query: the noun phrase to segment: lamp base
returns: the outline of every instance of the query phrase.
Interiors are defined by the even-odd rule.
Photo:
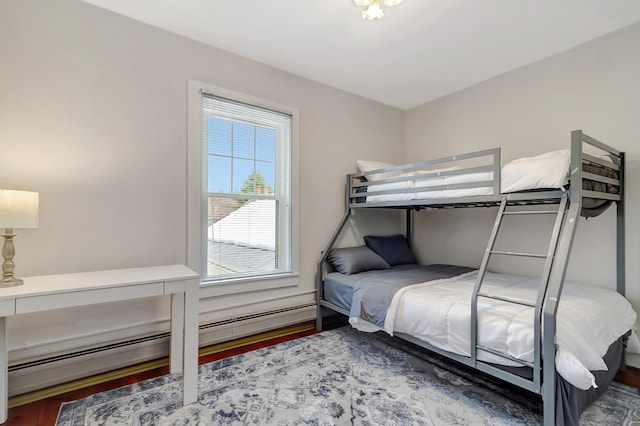
[[[12,228],[6,228],[5,232],[2,236],[4,237],[4,243],[2,249],[2,254],[4,261],[2,264],[2,279],[0,279],[0,288],[16,286],[23,284],[23,280],[15,278],[13,274],[15,267],[13,260],[15,254],[15,250],[13,242],[13,238],[15,235]]]
[[[0,288],[10,287],[22,285],[24,280],[15,278],[4,279],[4,278],[0,280]]]

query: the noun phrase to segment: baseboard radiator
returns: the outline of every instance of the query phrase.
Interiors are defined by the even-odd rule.
[[[164,332],[151,335],[133,338],[128,340],[79,350],[30,361],[9,366],[9,396],[22,394],[66,382],[168,356],[169,344],[169,332]],[[199,339],[200,347],[237,339],[251,335],[312,320],[315,318],[316,308],[315,302],[290,307],[247,315],[200,325],[199,330]]]

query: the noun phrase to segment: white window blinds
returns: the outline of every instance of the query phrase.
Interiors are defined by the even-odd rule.
[[[202,102],[203,170],[202,188],[207,200],[207,225],[204,251],[206,279],[213,280],[291,272],[291,141],[292,115],[203,92]]]

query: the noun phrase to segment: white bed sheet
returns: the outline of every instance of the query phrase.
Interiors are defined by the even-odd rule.
[[[443,199],[493,194],[493,187],[483,187],[430,191],[420,191],[420,188],[425,188],[442,185],[450,185],[464,183],[475,183],[493,180],[493,172],[471,173],[452,175],[435,176],[426,178],[421,176],[427,173],[434,173],[460,169],[455,167],[445,169],[414,171],[392,177],[409,177],[414,178],[406,181],[387,183],[373,183],[368,186],[367,192],[384,191],[400,189],[408,190],[404,193],[367,195],[367,202],[378,202],[403,201],[421,199]],[[570,163],[570,150],[557,150],[530,157],[521,158],[511,161],[501,168],[501,189],[502,193],[539,189],[562,189],[567,182]]]
[[[636,314],[627,300],[619,294],[607,289],[566,282],[564,286],[557,316],[556,343],[558,347],[556,358],[556,369],[563,378],[580,389],[598,387],[590,370],[607,370],[603,358],[609,346],[635,324]],[[401,332],[409,334],[444,350],[470,357],[470,303],[477,272],[449,279],[427,282],[406,287],[395,295],[388,310],[384,330],[390,334]],[[485,298],[479,298],[478,324],[478,343],[527,362],[533,362],[533,308]],[[483,292],[530,301],[535,300],[539,279],[512,275],[487,273],[482,287]],[[478,351],[478,359],[502,365],[521,366],[514,362],[483,351]],[[373,331],[370,325],[352,318],[350,322],[355,327],[364,331]]]

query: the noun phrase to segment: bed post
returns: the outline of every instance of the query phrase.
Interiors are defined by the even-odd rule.
[[[571,132],[570,199],[569,211],[566,217],[558,247],[556,258],[554,262],[543,309],[543,358],[544,362],[542,395],[543,403],[544,425],[551,426],[556,424],[556,368],[555,364],[556,348],[555,338],[556,334],[556,316],[560,297],[565,277],[579,216],[582,206],[582,130],[576,130]]]
[[[333,247],[349,219],[351,214],[350,202],[351,188],[351,175],[347,175],[345,190],[346,195],[345,206],[345,212],[342,219],[327,245],[321,253],[321,256],[317,264],[316,281],[316,330],[320,331],[322,328],[322,309],[321,302],[323,299],[323,283],[324,263],[329,252]]]
[[[625,169],[625,153],[620,151],[619,156],[619,191],[620,199],[617,203],[616,209],[617,215],[617,221],[616,232],[617,236],[616,241],[616,253],[617,275],[617,292],[624,296],[626,291],[626,262],[625,239],[625,207],[624,203]]]
[[[404,211],[406,212],[405,223],[405,238],[411,248],[412,245],[411,241],[412,235],[412,211],[409,207]]]

